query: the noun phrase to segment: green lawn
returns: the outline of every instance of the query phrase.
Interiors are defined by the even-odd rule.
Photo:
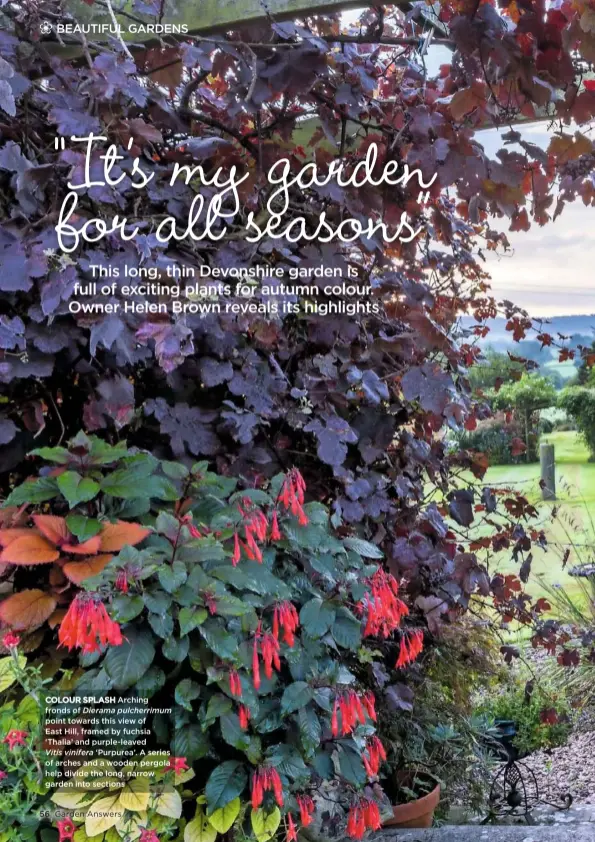
[[[546,533],[549,544],[547,551],[534,547],[533,575],[541,574],[551,584],[562,584],[575,592],[577,582],[562,569],[561,560],[566,547],[570,546],[571,552],[568,567],[587,561],[595,560],[595,463],[588,463],[589,452],[575,431],[551,433],[541,439],[555,445],[557,502],[553,503],[542,502],[538,483],[540,472],[539,464],[490,467],[483,482],[487,485],[511,486],[522,491],[539,509],[539,525]],[[502,566],[502,572],[518,570],[518,566],[511,559]],[[540,589],[537,582],[530,582],[529,591],[536,594]]]

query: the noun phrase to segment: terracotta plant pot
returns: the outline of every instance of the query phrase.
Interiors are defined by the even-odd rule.
[[[439,783],[430,793],[414,801],[400,805],[393,805],[393,818],[383,822],[383,827],[416,828],[428,828],[432,826],[434,814],[439,802],[441,789]]]

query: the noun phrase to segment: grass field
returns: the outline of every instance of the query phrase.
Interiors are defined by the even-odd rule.
[[[532,578],[540,574],[551,584],[561,584],[576,592],[576,581],[562,569],[561,560],[566,548],[570,546],[571,555],[566,569],[576,564],[595,560],[595,463],[589,463],[589,452],[575,431],[553,433],[542,437],[542,441],[546,441],[555,445],[557,502],[553,503],[542,502],[539,484],[540,466],[536,464],[490,467],[483,482],[489,486],[511,486],[522,491],[525,496],[536,505],[540,513],[539,524],[545,531],[550,545],[544,552],[536,546],[533,551]],[[503,565],[502,572],[518,571],[518,566],[511,560]],[[542,591],[537,580],[530,582],[528,590],[533,594]]]

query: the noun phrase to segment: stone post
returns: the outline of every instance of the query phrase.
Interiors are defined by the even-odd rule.
[[[555,449],[554,444],[540,443],[540,461],[542,488],[542,500],[556,500],[555,475]]]

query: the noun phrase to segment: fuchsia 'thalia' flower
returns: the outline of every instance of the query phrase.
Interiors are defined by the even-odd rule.
[[[90,654],[109,644],[113,646],[118,646],[124,643],[119,624],[110,618],[105,607],[97,594],[81,592],[72,602],[60,626],[58,636],[60,645],[65,646],[70,650],[74,648],[80,648],[84,654]]]
[[[312,816],[315,810],[315,806],[312,798],[306,795],[302,796],[297,795],[296,800],[300,810],[300,820],[303,827],[308,827],[312,822]]]
[[[341,734],[346,735],[350,733],[357,727],[358,723],[363,725],[366,721],[366,713],[372,721],[376,722],[375,701],[373,694],[369,691],[361,695],[352,690],[336,695],[331,720],[332,733],[334,737],[339,736],[339,721],[338,714],[341,714]]]
[[[253,809],[257,809],[262,805],[264,798],[264,793],[269,790],[273,791],[276,803],[279,807],[283,807],[283,791],[280,777],[276,769],[265,767],[259,767],[253,772],[251,800]]]
[[[422,630],[416,630],[412,632],[405,632],[401,639],[399,655],[395,666],[397,669],[402,668],[415,661],[423,650],[424,636]]]
[[[155,830],[144,829],[141,833],[139,838],[139,842],[159,842],[159,838]]]
[[[287,829],[286,842],[297,842],[298,837],[297,833],[297,829],[292,816],[291,812],[289,812],[287,818]]]
[[[348,817],[347,828],[347,834],[354,839],[362,839],[367,829],[378,830],[381,826],[380,812],[377,803],[367,798],[361,798],[356,803],[351,806]]]

